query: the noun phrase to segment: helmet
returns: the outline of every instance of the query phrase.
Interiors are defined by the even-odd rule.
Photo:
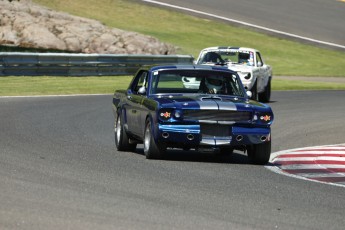
[[[217,62],[221,61],[221,58],[219,54],[215,52],[209,52],[205,54],[204,59],[205,62],[213,62],[217,63]]]
[[[250,57],[250,55],[246,53],[239,53],[239,61],[240,63],[247,62],[248,62],[248,61]]]
[[[206,85],[208,89],[213,91],[215,93],[221,89],[223,85],[223,78],[220,76],[208,76],[210,77],[206,77],[205,82]]]

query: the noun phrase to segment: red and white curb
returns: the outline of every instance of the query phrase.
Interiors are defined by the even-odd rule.
[[[270,163],[264,167],[275,172],[297,178],[302,179],[339,186],[345,187],[345,142],[344,144],[336,145],[321,146],[301,148],[282,151],[271,154]]]

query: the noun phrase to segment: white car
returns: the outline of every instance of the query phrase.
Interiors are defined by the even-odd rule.
[[[271,88],[272,70],[271,66],[265,64],[263,60],[259,51],[255,49],[251,48],[239,47],[210,47],[204,49],[200,52],[199,56],[195,62],[195,64],[202,65],[217,65],[226,66],[230,69],[237,72],[241,79],[244,86],[247,90],[252,92],[252,99],[263,102],[269,102],[271,93]]]

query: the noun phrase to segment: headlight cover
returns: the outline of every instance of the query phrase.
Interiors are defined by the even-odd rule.
[[[168,108],[163,108],[159,110],[159,114],[158,115],[160,120],[164,121],[173,120],[181,120],[183,117],[183,112],[180,110],[176,110]]]
[[[253,123],[269,125],[273,123],[273,118],[274,120],[273,114],[268,112],[266,113],[262,113],[256,112],[253,116],[253,120],[252,118]]]

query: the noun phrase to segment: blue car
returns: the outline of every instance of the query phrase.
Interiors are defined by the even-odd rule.
[[[237,73],[224,67],[188,65],[171,65],[167,66],[149,66],[139,69],[132,80],[127,90],[116,90],[113,97],[113,109],[115,120],[114,130],[115,134],[115,144],[118,151],[134,151],[138,143],[143,143],[146,159],[158,159],[162,157],[168,148],[177,148],[185,150],[195,150],[201,152],[205,151],[223,154],[231,154],[234,149],[245,151],[252,162],[258,164],[265,164],[269,161],[271,150],[271,131],[270,127],[274,118],[271,108],[267,105],[250,99],[250,92],[246,92]]]

